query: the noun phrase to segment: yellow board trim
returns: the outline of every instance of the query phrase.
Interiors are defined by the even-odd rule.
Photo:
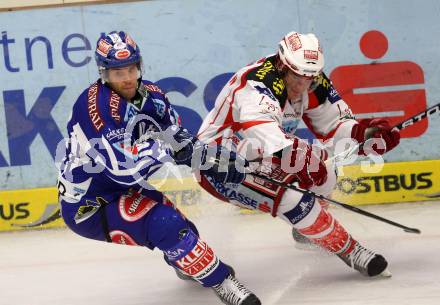
[[[428,161],[386,163],[379,173],[366,173],[362,171],[361,166],[344,166],[343,175],[338,178],[338,186],[332,194],[332,198],[341,202],[355,205],[421,201],[428,200],[434,200],[440,198],[440,160],[432,160]],[[0,231],[13,231],[31,229],[39,229],[63,227],[64,221],[55,214],[59,213],[57,189],[53,187],[22,190],[10,190],[0,192]],[[160,180],[148,181],[159,190],[165,193],[168,198],[177,205],[186,216],[191,217],[201,214],[200,205],[200,199],[203,191],[197,182],[193,177],[186,177],[181,179],[171,178],[166,181]],[[42,225],[36,225],[41,221]]]
[[[379,173],[364,173],[360,165],[343,167],[344,176],[338,177],[338,185],[332,195],[333,199],[346,203],[356,205],[422,201],[425,200],[434,200],[440,197],[440,160],[430,160],[426,161],[403,162],[385,163]]]

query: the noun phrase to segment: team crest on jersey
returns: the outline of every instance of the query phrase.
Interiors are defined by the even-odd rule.
[[[161,118],[163,118],[165,114],[166,107],[165,102],[159,99],[152,99],[153,104],[155,108],[157,115]]]
[[[134,105],[130,103],[127,103],[126,112],[124,116],[124,122],[126,123],[128,122],[134,117],[138,114],[138,111]]]
[[[78,208],[77,212],[74,217],[75,223],[78,224],[88,219],[96,213],[100,207],[108,203],[104,198],[100,197],[96,197],[96,201],[90,200],[86,200],[86,205],[82,205]]]

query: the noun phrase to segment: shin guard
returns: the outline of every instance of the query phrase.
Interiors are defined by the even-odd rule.
[[[310,239],[313,243],[317,244],[332,253],[343,255],[352,251],[355,241],[342,225],[327,211],[321,208],[321,209],[314,223],[304,228],[299,229],[298,231]]]
[[[215,254],[213,250],[191,230],[188,229],[181,238],[179,242],[173,247],[164,251],[165,254],[168,260],[175,268],[179,269],[182,273],[191,277],[206,287],[210,287],[220,283],[229,275],[229,271],[225,264],[222,263]]]

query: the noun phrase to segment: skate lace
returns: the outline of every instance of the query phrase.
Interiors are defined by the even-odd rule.
[[[230,274],[222,283],[213,287],[213,288],[221,299],[227,303],[225,304],[235,305],[239,305],[241,301],[245,299],[251,292],[233,277]]]
[[[352,268],[357,268],[355,267],[361,268],[366,270],[369,263],[376,254],[376,253],[372,251],[365,248],[358,244],[356,244],[356,245],[352,252],[347,257],[351,264]]]

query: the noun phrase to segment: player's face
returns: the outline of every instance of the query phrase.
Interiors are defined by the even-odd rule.
[[[308,77],[302,76],[295,74],[292,70],[287,70],[289,71],[285,74],[284,79],[289,100],[294,101],[299,100],[302,96],[302,94],[308,90],[312,83],[314,78],[312,77]]]
[[[138,78],[140,78],[140,71],[137,64],[133,64],[128,66],[119,68],[108,69],[107,80],[111,88],[117,93],[123,97],[128,100],[132,99],[135,96],[138,83]]]

